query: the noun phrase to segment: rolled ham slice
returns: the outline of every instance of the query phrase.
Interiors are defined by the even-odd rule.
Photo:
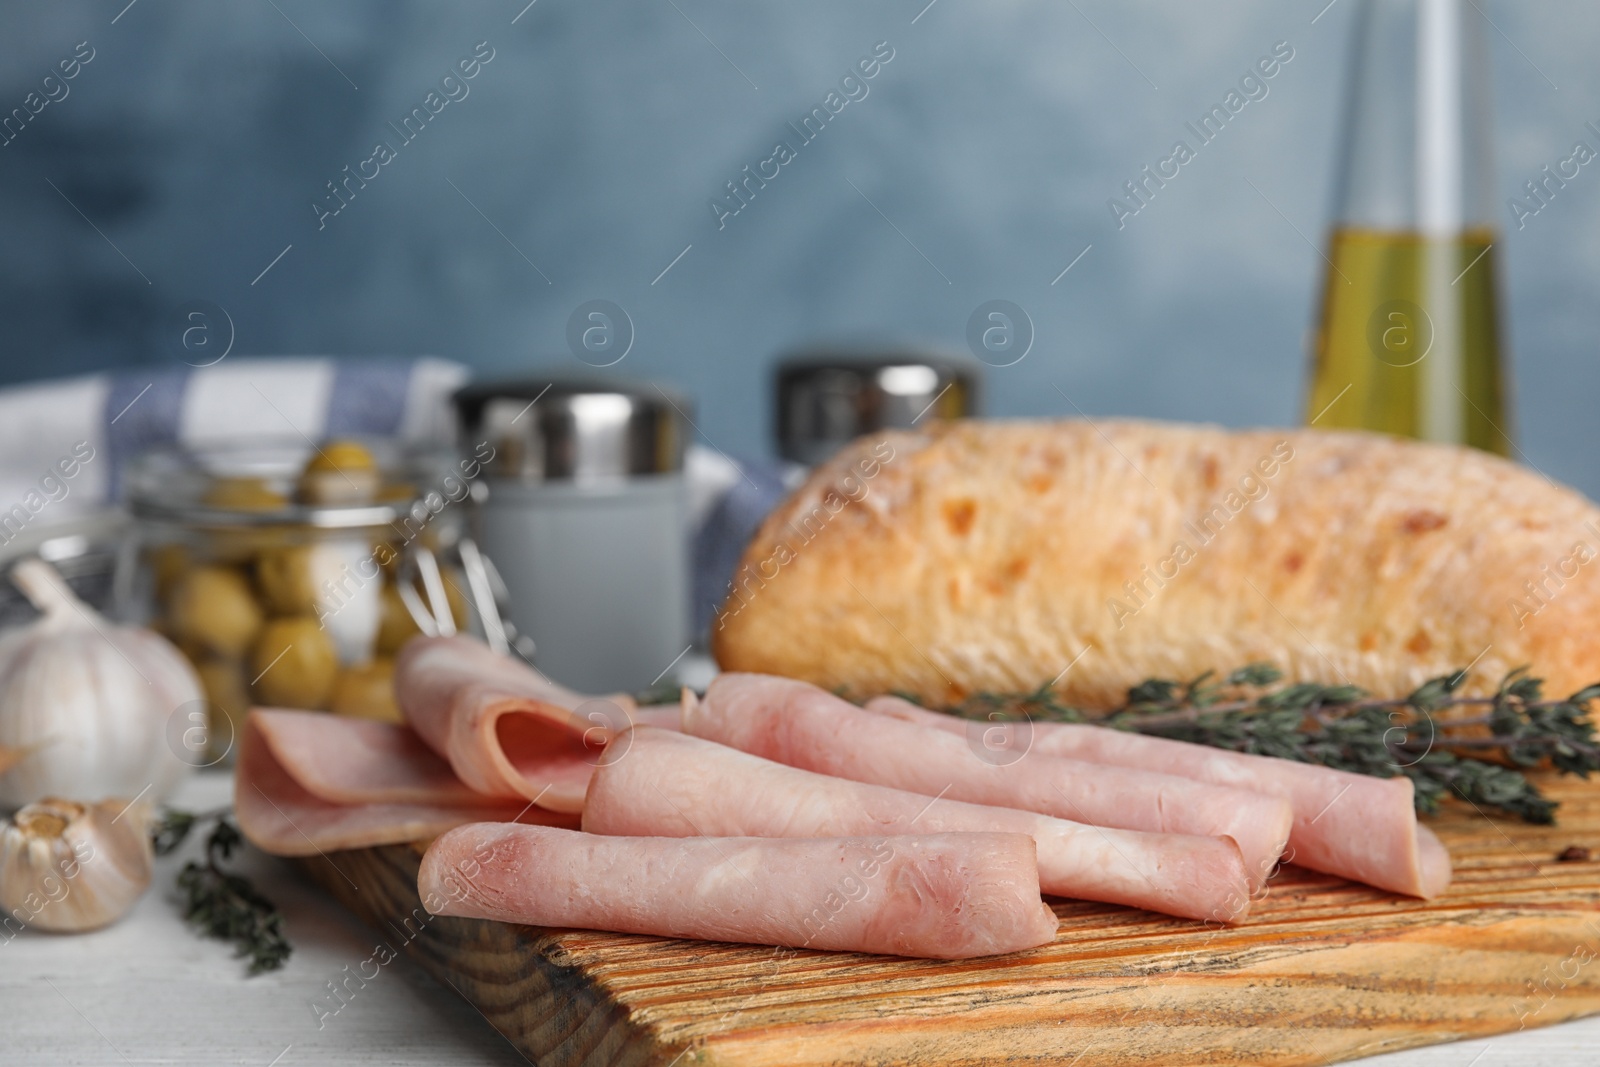
[[[1436,897],[1448,887],[1452,874],[1449,854],[1433,832],[1416,820],[1412,784],[1406,777],[1383,779],[1277,758],[1236,752],[1090,725],[1033,723],[1030,749],[1042,755],[1067,757],[1117,766],[1142,768],[1281,796],[1290,802],[1295,814],[1284,861],[1395,892],[1425,898]],[[897,697],[879,697],[866,704],[869,711],[959,734],[968,729],[964,720],[928,710]]]
[[[614,738],[591,782],[581,824],[586,831],[618,836],[803,837],[960,832],[1029,833],[1037,842],[1040,883],[1045,892],[1061,896],[1129,905],[1194,919],[1230,922],[1243,917],[1250,903],[1250,885],[1239,848],[1230,838],[1139,832],[1091,826],[1016,809],[978,805],[851,781],[786,766],[706,740],[642,725]]]
[[[725,673],[714,679],[702,700],[685,702],[682,724],[684,732],[782,763],[811,771],[933,796],[1031,811],[1098,826],[1155,832],[1229,837],[1240,847],[1254,890],[1275,870],[1294,819],[1288,802],[1277,796],[1166,774],[1038,754],[1026,748],[987,747],[979,732],[964,738],[865,710],[807,683],[768,675]]]
[[[434,842],[423,857],[418,882],[420,898],[434,914],[685,938],[956,960],[1024,950],[1052,941],[1058,920],[1040,899],[1034,840],[1011,832],[811,839],[610,837],[559,829],[485,824],[456,827]]]
[[[526,799],[553,811],[579,812],[593,766],[608,739],[631,724],[634,702],[627,696],[590,697],[562,688],[520,661],[496,654],[474,638],[458,637],[415,637],[402,648],[396,661],[395,690],[402,713],[426,743],[447,760],[455,775],[470,789],[485,796]]]
[[[317,714],[260,711],[250,713],[241,732],[235,770],[234,812],[243,836],[264,851],[281,856],[298,856],[430,838],[461,823],[516,820],[573,825],[574,817],[541,811],[527,802],[496,802],[479,796],[466,803],[395,800],[348,803],[317,794],[310,786],[333,793],[336,797],[389,795],[421,797],[418,779],[396,785],[408,772],[383,771],[377,780],[368,777],[376,761],[361,749],[363,730],[341,729],[359,722]],[[301,716],[339,722],[339,728],[316,734],[327,747],[326,756],[301,782],[278,757],[273,742],[283,744],[298,770],[305,767]],[[340,765],[353,768],[345,784],[331,787],[322,770]]]

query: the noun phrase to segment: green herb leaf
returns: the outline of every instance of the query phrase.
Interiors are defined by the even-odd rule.
[[[162,856],[167,855],[177,850],[187,838],[199,819],[194,813],[168,808],[161,813],[151,830],[153,849],[156,855]]]
[[[164,855],[177,849],[197,825],[214,818],[215,824],[205,843],[205,863],[189,861],[178,875],[177,885],[184,895],[184,917],[207,936],[233,942],[238,955],[250,958],[249,973],[253,975],[281,967],[293,950],[283,931],[283,920],[275,905],[259,893],[248,880],[221,867],[244,841],[225,810],[198,815],[169,808],[162,814],[152,833],[156,853]]]
[[[1303,682],[1271,689],[1283,676],[1272,664],[1254,663],[1228,673],[1219,685],[1209,671],[1187,683],[1152,677],[1130,688],[1123,706],[1091,713],[1062,703],[1048,683],[1027,694],[978,693],[946,711],[969,718],[1028,718],[1036,721],[1087,722],[1241,752],[1285,758],[1378,777],[1409,777],[1418,811],[1430,814],[1447,795],[1511,814],[1533,823],[1552,823],[1557,805],[1542,795],[1522,771],[1547,762],[1561,772],[1585,777],[1600,769],[1600,748],[1588,707],[1600,697],[1600,684],[1585,687],[1565,700],[1543,701],[1542,682],[1520,667],[1508,673],[1492,697],[1459,697],[1457,691],[1467,678],[1466,669],[1429,680],[1402,699],[1373,699],[1356,686]],[[1449,709],[1485,707],[1480,717],[1440,716]]]
[[[1266,687],[1281,680],[1283,673],[1274,665],[1265,661],[1249,664],[1230,673],[1227,678],[1227,685],[1234,686]]]

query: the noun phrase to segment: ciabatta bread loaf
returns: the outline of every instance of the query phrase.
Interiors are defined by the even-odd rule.
[[[1269,660],[1294,679],[1353,683],[1380,695],[1400,695],[1431,677],[1471,665],[1470,692],[1490,688],[1512,667],[1527,664],[1560,696],[1600,678],[1600,508],[1531,470],[1478,451],[1358,433],[1305,430],[1226,431],[1221,428],[1136,422],[972,422],[861,439],[818,470],[765,524],[748,548],[712,637],[723,668],[787,675],[859,697],[901,690],[938,705],[978,691],[1022,691],[1053,681],[1064,698],[1088,707],[1120,704],[1128,687],[1150,676],[1184,679]]]

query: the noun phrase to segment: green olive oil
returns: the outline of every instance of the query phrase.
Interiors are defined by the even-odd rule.
[[[1512,439],[1499,333],[1494,232],[1486,227],[1471,228],[1451,237],[1431,237],[1418,232],[1386,232],[1356,227],[1336,228],[1330,243],[1305,419],[1319,428],[1366,428],[1419,439],[1467,444],[1502,455],[1511,453]]]

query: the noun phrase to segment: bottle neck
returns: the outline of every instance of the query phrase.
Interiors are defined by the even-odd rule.
[[[1417,34],[1416,148],[1416,208],[1418,228],[1428,236],[1445,236],[1459,232],[1465,227],[1464,183],[1464,137],[1467,121],[1463,80],[1463,30],[1460,0],[1419,0]]]
[[[1363,0],[1356,17],[1334,216],[1335,226],[1447,238],[1492,226],[1495,216],[1489,134],[1488,71],[1482,15],[1466,0]]]

